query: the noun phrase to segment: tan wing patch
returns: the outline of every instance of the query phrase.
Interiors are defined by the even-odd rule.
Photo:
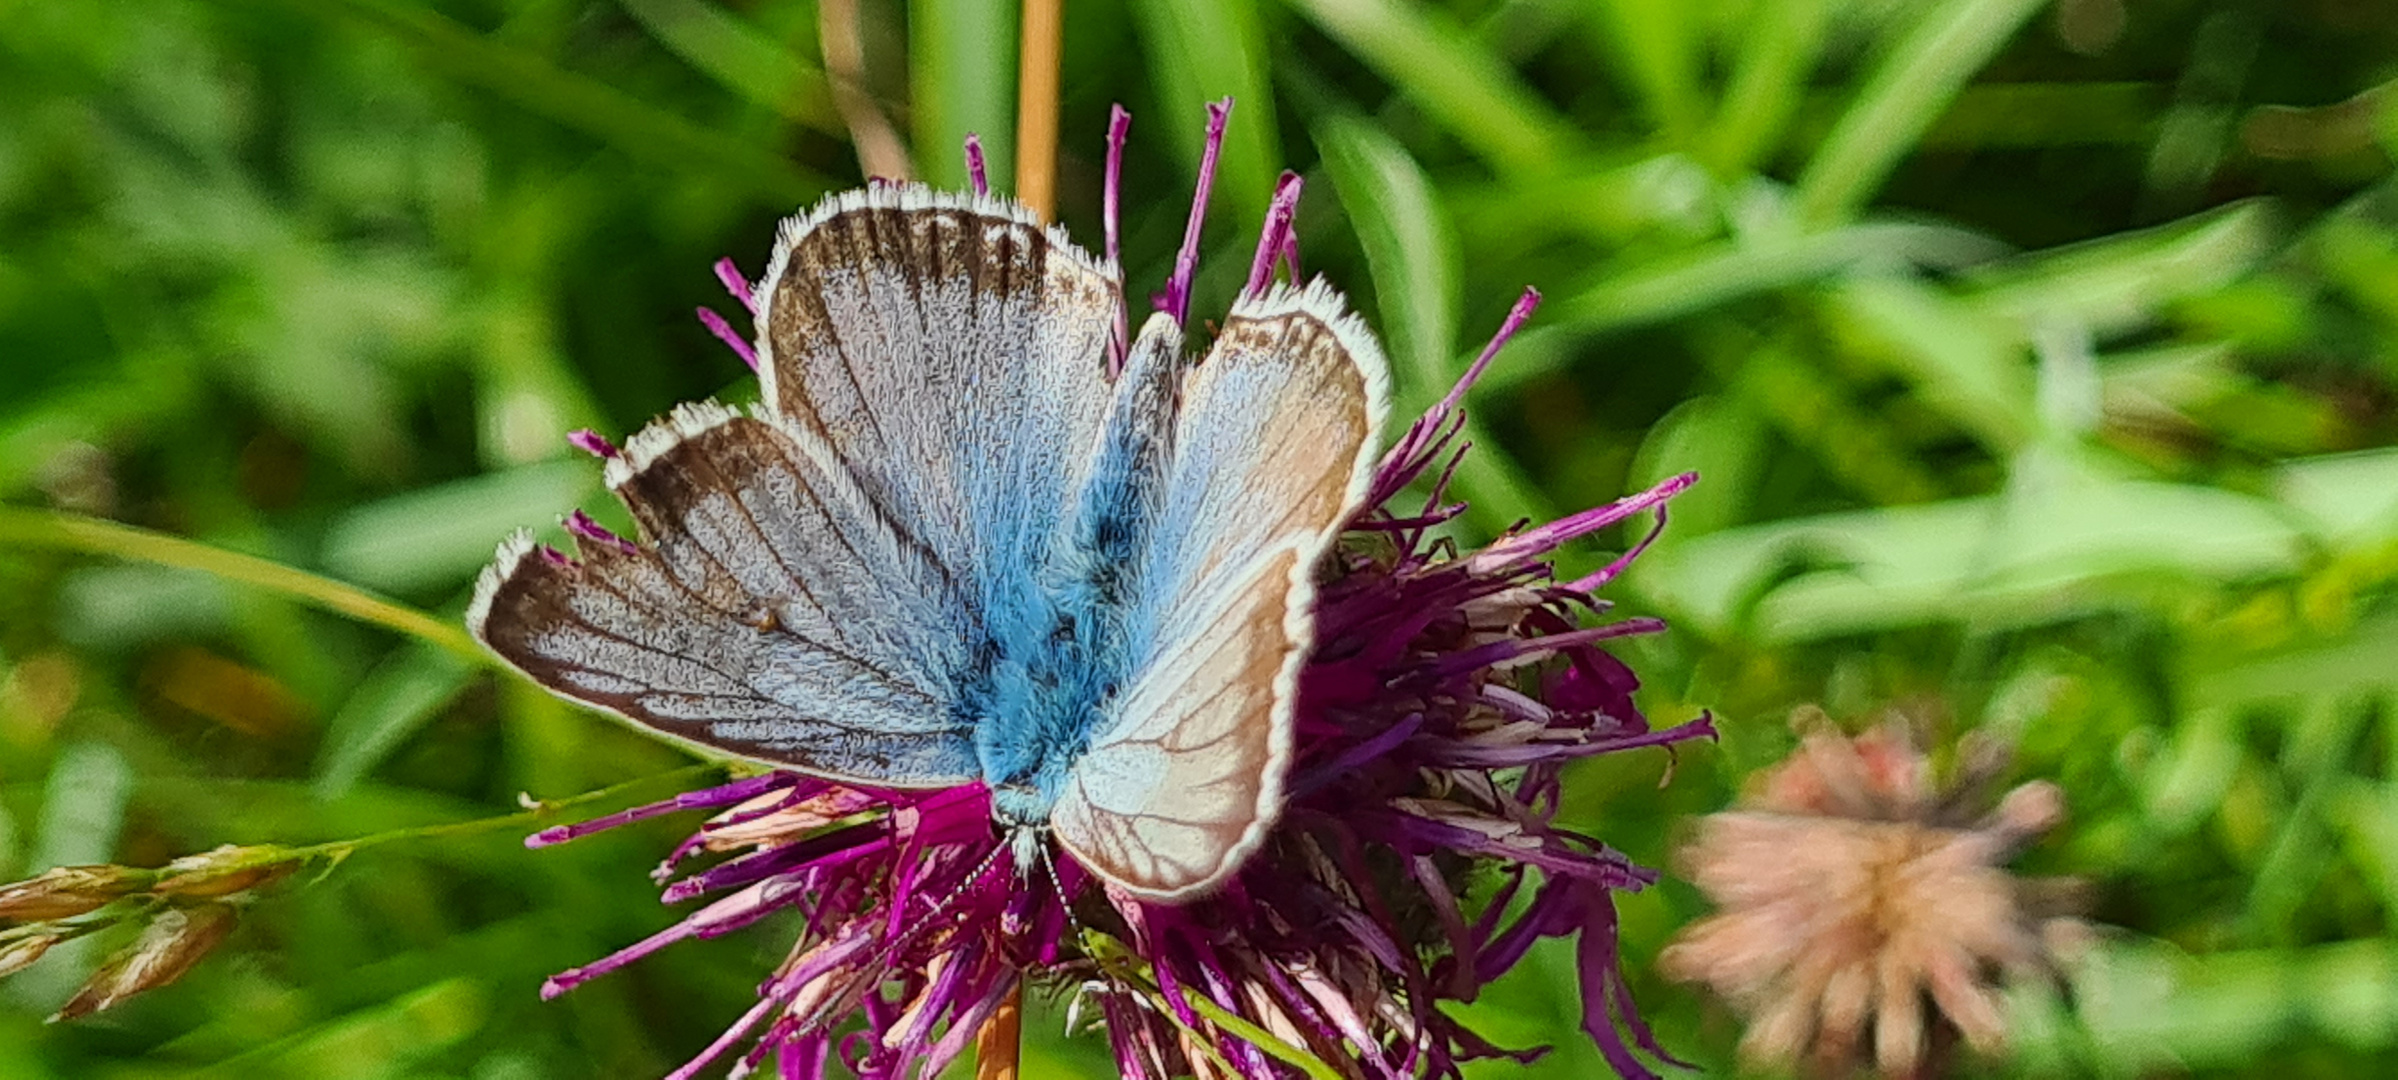
[[[1290,751],[1297,678],[1312,640],[1313,574],[1366,489],[1387,401],[1387,374],[1378,348],[1334,292],[1319,284],[1304,290],[1281,289],[1237,303],[1208,355],[1185,379],[1158,546],[1145,572],[1146,585],[1166,597],[1135,671],[1052,816],[1059,837],[1094,869],[1134,892],[1166,900],[1199,895],[1221,883],[1262,841],[1279,810]]]
[[[1288,756],[1288,688],[1280,684],[1293,643],[1287,615],[1298,551],[1287,546],[1255,561],[1245,582],[1211,599],[1191,648],[1146,671],[1124,699],[1128,726],[1111,734],[1078,762],[1050,820],[1056,836],[1084,864],[1134,892],[1169,899],[1194,894],[1218,882],[1260,840],[1280,801],[1281,761]]]

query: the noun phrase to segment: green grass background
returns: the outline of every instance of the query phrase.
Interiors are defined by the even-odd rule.
[[[2063,993],[2017,994],[2017,1049],[1971,1075],[2373,1075],[2398,1067],[2398,608],[2398,5],[2362,0],[1068,0],[1060,218],[1095,246],[1102,134],[1111,101],[1134,110],[1124,249],[1136,296],[1162,282],[1182,224],[1207,99],[1238,98],[1196,311],[1220,310],[1238,283],[1277,168],[1305,172],[1304,257],[1345,287],[1382,331],[1410,409],[1440,393],[1526,284],[1549,302],[1475,396],[1470,533],[1586,506],[1685,468],[1703,472],[1664,540],[1611,596],[1674,627],[1630,649],[1658,720],[1717,709],[1725,739],[1683,752],[1667,787],[1660,753],[1590,763],[1572,777],[1566,816],[1647,862],[1792,742],[1782,717],[1806,701],[1860,722],[1895,706],[1940,733],[1991,730],[2019,746],[2016,773],[2061,781],[2076,819],[2025,864],[2091,879],[2104,943]],[[598,500],[598,470],[559,439],[575,426],[624,434],[681,399],[751,393],[746,372],[691,319],[720,254],[760,268],[777,218],[860,179],[804,0],[0,0],[0,501],[107,515],[359,584],[453,616],[500,534]],[[509,812],[519,791],[557,797],[672,768],[676,752],[420,645],[203,575],[0,542],[0,878],[79,861],[149,864],[225,842],[309,841]],[[643,876],[686,821],[528,854],[512,835],[380,848],[266,898],[222,951],[178,985],[82,1023],[41,1023],[111,942],[86,942],[0,984],[0,1077],[642,1077],[670,1069],[739,1013],[789,927],[689,945],[543,1005],[540,979],[668,924]],[[1014,115],[1014,6],[977,0],[859,0],[869,79],[931,180],[961,184],[958,139],[979,130],[1005,188]],[[1715,1073],[1731,1070],[1732,1016],[1646,973],[1657,949],[1704,905],[1675,881],[1622,903],[1638,998],[1669,1044]],[[1546,950],[1468,1012],[1502,1041],[1559,1043],[1536,1075],[1591,1076],[1567,954]],[[1030,1024],[1029,1075],[1110,1072],[1095,1039],[1065,1040],[1046,1001]],[[1565,554],[1569,572],[1608,557],[1596,543]]]

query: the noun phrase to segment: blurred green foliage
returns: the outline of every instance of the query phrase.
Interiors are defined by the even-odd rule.
[[[1896,707],[1936,732],[1989,729],[2019,746],[2018,771],[2063,782],[2078,820],[2030,863],[2091,879],[2105,942],[2064,992],[2018,994],[2019,1046],[1988,1075],[2375,1074],[2398,1062],[2398,179],[2398,6],[2361,0],[1076,0],[1067,6],[1061,217],[1094,242],[1105,109],[1134,110],[1124,244],[1134,293],[1163,280],[1186,206],[1204,100],[1238,97],[1197,310],[1230,298],[1278,167],[1309,174],[1303,250],[1376,317],[1412,408],[1432,400],[1526,284],[1549,300],[1475,397],[1476,452],[1461,482],[1484,534],[1693,468],[1705,475],[1616,599],[1674,620],[1671,635],[1633,647],[1656,717],[1718,709],[1726,739],[1682,754],[1662,792],[1660,754],[1593,762],[1570,785],[1570,817],[1647,862],[1792,742],[1780,718],[1804,701],[1860,721]],[[0,0],[0,500],[108,516],[319,572],[451,614],[500,534],[597,500],[598,472],[560,441],[575,426],[625,433],[680,399],[747,392],[747,374],[689,318],[723,253],[756,271],[780,215],[861,178],[808,0]],[[671,768],[677,753],[423,645],[205,575],[9,543],[0,555],[0,878],[73,862],[157,863],[224,842],[314,841],[508,812],[519,791],[556,797]],[[0,985],[0,1076],[647,1076],[668,1070],[739,1013],[788,928],[687,945],[544,1005],[539,980],[666,925],[643,876],[684,823],[666,822],[530,854],[511,835],[377,849],[252,907],[232,941],[179,985],[85,1022],[41,1024],[112,941],[79,942]],[[1010,176],[1014,8],[981,0],[858,0],[862,77],[931,179],[959,183],[958,137],[977,130]],[[1713,1071],[1730,1069],[1731,1014],[1641,972],[1699,900],[1673,881],[1622,904],[1636,990],[1667,1043]],[[1566,955],[1543,953],[1470,1012],[1502,1041],[1559,1043],[1537,1073],[1591,1076]],[[1063,1042],[1044,1003],[1028,1072],[1109,1072],[1094,1041]]]

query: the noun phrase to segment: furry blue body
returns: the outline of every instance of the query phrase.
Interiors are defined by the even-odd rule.
[[[967,709],[981,774],[992,790],[995,814],[1010,825],[1044,825],[1073,765],[1110,720],[1115,695],[1134,668],[1166,598],[1148,595],[1154,558],[1169,458],[1180,335],[1162,321],[1144,329],[1120,376],[1098,454],[1069,513],[1028,531],[1021,522],[1004,523],[1002,533],[1018,536],[1024,571],[985,582],[986,662],[978,678],[970,674]]]

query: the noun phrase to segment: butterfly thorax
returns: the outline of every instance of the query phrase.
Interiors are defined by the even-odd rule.
[[[1130,662],[1122,612],[1052,602],[1015,625],[995,628],[985,716],[975,726],[976,751],[992,794],[995,817],[1010,825],[1044,825],[1073,765],[1103,725]]]

